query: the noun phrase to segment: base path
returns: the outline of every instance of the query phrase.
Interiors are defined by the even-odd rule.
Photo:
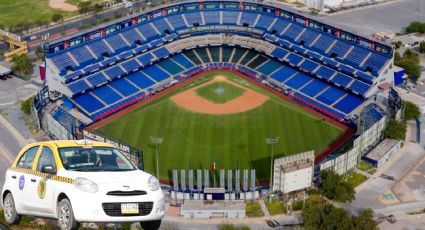
[[[72,4],[66,2],[66,0],[49,0],[49,6],[54,9],[58,9],[63,11],[72,12],[77,11],[78,9],[78,7]]]
[[[262,105],[266,100],[267,102],[268,97],[251,89],[242,86],[238,84],[234,83],[230,81],[226,78],[221,76],[216,76],[214,79],[208,82],[189,89],[183,92],[178,94],[171,97],[171,100],[179,106],[190,111],[199,113],[219,115],[232,114],[244,112],[254,109]],[[245,92],[240,96],[226,103],[219,104],[206,99],[196,94],[197,89],[208,85],[215,82],[225,82],[232,85],[245,90]]]

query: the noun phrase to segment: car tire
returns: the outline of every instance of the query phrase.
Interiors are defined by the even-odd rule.
[[[5,198],[3,202],[4,210],[4,217],[7,223],[10,224],[19,224],[21,217],[22,216],[17,213],[15,204],[14,199],[11,193],[8,193]]]
[[[161,224],[161,220],[156,220],[152,221],[140,222],[140,224],[143,229],[144,230],[155,230],[159,229]]]
[[[58,225],[61,230],[75,230],[79,228],[79,224],[75,219],[70,201],[66,198],[64,198],[58,203],[57,210]]]

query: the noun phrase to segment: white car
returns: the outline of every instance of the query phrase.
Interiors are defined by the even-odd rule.
[[[38,217],[53,218],[57,219],[61,230],[77,229],[81,222],[139,222],[144,229],[158,229],[165,212],[165,206],[164,195],[156,178],[140,170],[130,162],[126,156],[109,144],[84,140],[78,141],[54,141],[29,144],[20,152],[12,166],[7,170],[1,200],[6,221],[10,224],[15,224],[19,223],[21,215],[29,215]]]

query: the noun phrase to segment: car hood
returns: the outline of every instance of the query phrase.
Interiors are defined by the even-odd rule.
[[[65,171],[63,176],[75,179],[79,177],[85,178],[90,180],[94,182],[99,185],[108,184],[115,184],[132,183],[130,184],[136,183],[147,184],[148,180],[151,175],[140,170],[132,170],[134,171],[104,172],[106,171],[100,172],[91,172],[69,171]]]

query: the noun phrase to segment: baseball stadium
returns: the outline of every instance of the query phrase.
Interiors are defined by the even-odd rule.
[[[219,169],[257,169],[257,183],[267,182],[270,177],[271,157],[278,158],[314,149],[317,164],[340,148],[356,135],[358,122],[368,116],[383,116],[378,106],[365,116],[360,116],[364,107],[370,107],[383,82],[393,83],[394,79],[392,46],[387,45],[324,23],[288,9],[265,3],[246,1],[203,1],[198,2],[183,2],[165,5],[84,31],[66,38],[42,44],[46,53],[45,66],[46,93],[55,103],[50,108],[51,115],[74,135],[83,131],[118,141],[143,152],[143,164],[146,171],[153,173],[159,171],[161,181],[165,183],[171,181],[171,170],[183,168],[208,169],[212,163]],[[279,137],[278,143],[269,146],[265,140],[270,137]],[[161,143],[154,143],[151,138],[161,138]]]

